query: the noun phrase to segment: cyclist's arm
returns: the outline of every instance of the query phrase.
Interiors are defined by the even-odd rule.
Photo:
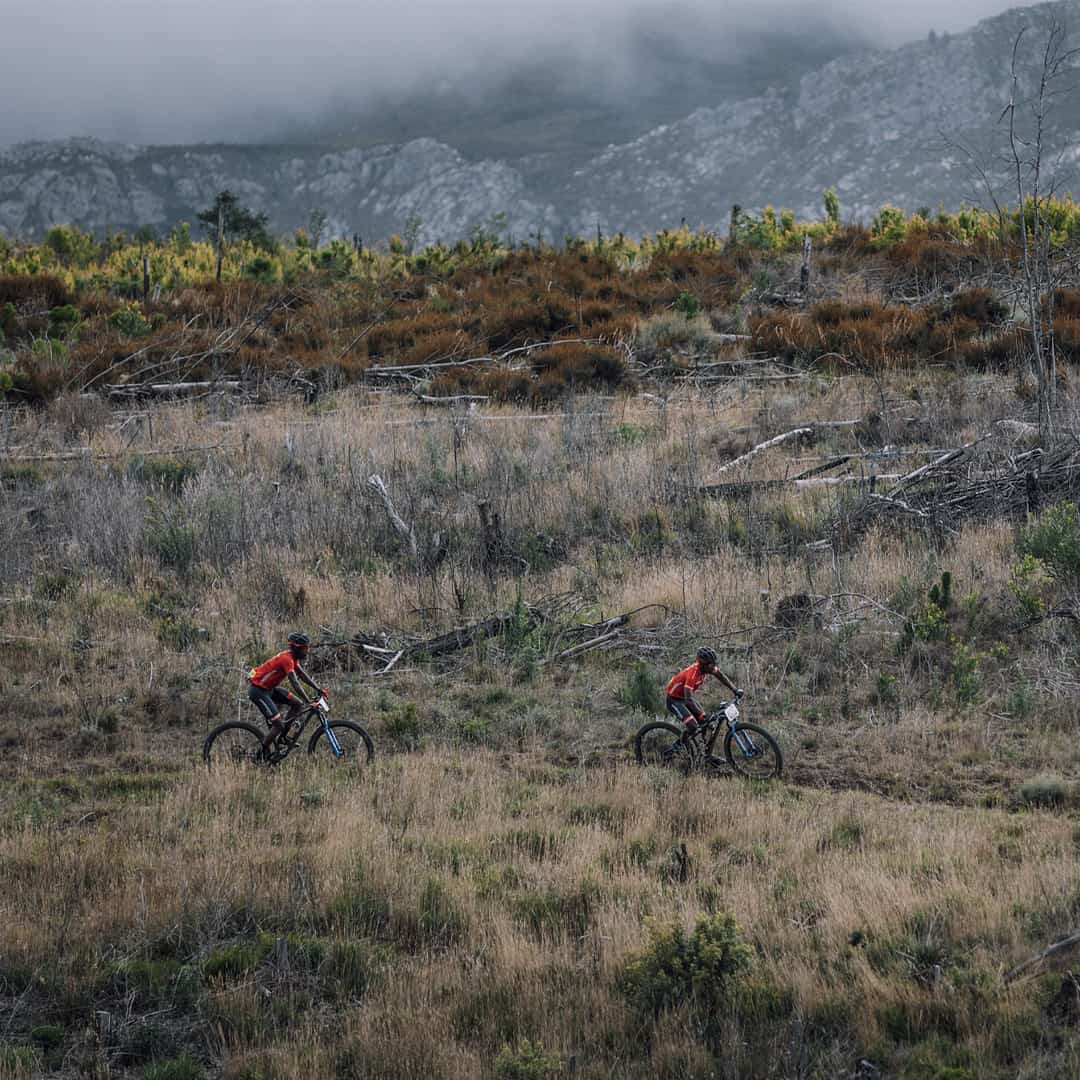
[[[729,678],[716,667],[713,670],[713,675],[723,684],[729,689],[732,694],[737,693],[737,687]]]
[[[311,677],[307,674],[299,664],[296,664],[295,673],[315,691],[317,696],[322,693],[322,689],[319,684],[313,681]]]
[[[305,705],[310,704],[310,702],[304,692],[303,692],[297,679],[295,673],[290,673],[288,677],[291,687],[296,694]]]

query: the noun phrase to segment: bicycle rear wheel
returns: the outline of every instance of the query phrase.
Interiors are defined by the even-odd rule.
[[[240,722],[230,722],[221,725],[212,731],[204,741],[203,756],[208,765],[247,765],[263,763],[265,759],[262,744],[263,734],[251,725]]]
[[[724,754],[732,769],[741,776],[751,779],[765,780],[781,776],[783,764],[782,753],[774,738],[764,729],[756,725],[739,722],[735,728],[729,728],[724,738]]]
[[[373,759],[374,753],[373,741],[365,730],[357,724],[347,721],[333,721],[328,724],[341,752],[340,756],[326,734],[321,723],[312,735],[308,745],[308,754],[312,755],[319,751],[320,757],[350,764],[361,765],[367,764]]]
[[[635,737],[635,753],[638,764],[673,768],[685,773],[692,767],[692,754],[689,746],[682,741],[682,732],[676,725],[661,721],[657,721],[641,727]]]

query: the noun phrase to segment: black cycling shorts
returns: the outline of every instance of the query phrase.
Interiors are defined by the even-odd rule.
[[[267,722],[271,721],[278,715],[280,706],[289,704],[289,694],[279,688],[269,690],[249,683],[248,698],[253,702],[263,715]]]
[[[693,698],[683,699],[666,696],[666,706],[669,712],[684,723],[692,716],[699,721],[703,719],[704,712]]]

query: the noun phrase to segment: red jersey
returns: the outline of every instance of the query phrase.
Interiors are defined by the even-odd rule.
[[[692,693],[700,687],[708,674],[713,674],[711,670],[702,667],[696,660],[692,665],[677,673],[668,683],[666,689],[667,696],[680,700],[688,693]]]
[[[249,679],[252,684],[266,690],[274,689],[289,675],[296,669],[297,663],[290,650],[286,649],[268,660],[258,667],[251,669]]]

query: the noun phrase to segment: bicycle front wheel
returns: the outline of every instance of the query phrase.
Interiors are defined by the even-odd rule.
[[[775,739],[763,728],[749,723],[738,723],[735,728],[729,728],[724,738],[724,754],[733,771],[747,778],[761,780],[771,779],[781,775],[783,764],[782,753]]]
[[[366,731],[357,724],[347,721],[332,721],[328,726],[333,735],[333,740],[327,737],[325,729],[321,724],[315,731],[308,744],[308,754],[315,754],[318,749],[321,757],[351,764],[363,765],[369,763],[374,757],[374,748],[372,740]]]
[[[208,735],[203,745],[203,756],[208,765],[252,765],[262,763],[264,759],[262,740],[264,735],[251,725],[240,722],[229,722],[219,726]]]
[[[684,773],[689,771],[692,765],[691,749],[682,739],[682,731],[673,724],[660,721],[644,725],[635,735],[635,752],[638,763],[647,766],[651,765],[676,769]]]

